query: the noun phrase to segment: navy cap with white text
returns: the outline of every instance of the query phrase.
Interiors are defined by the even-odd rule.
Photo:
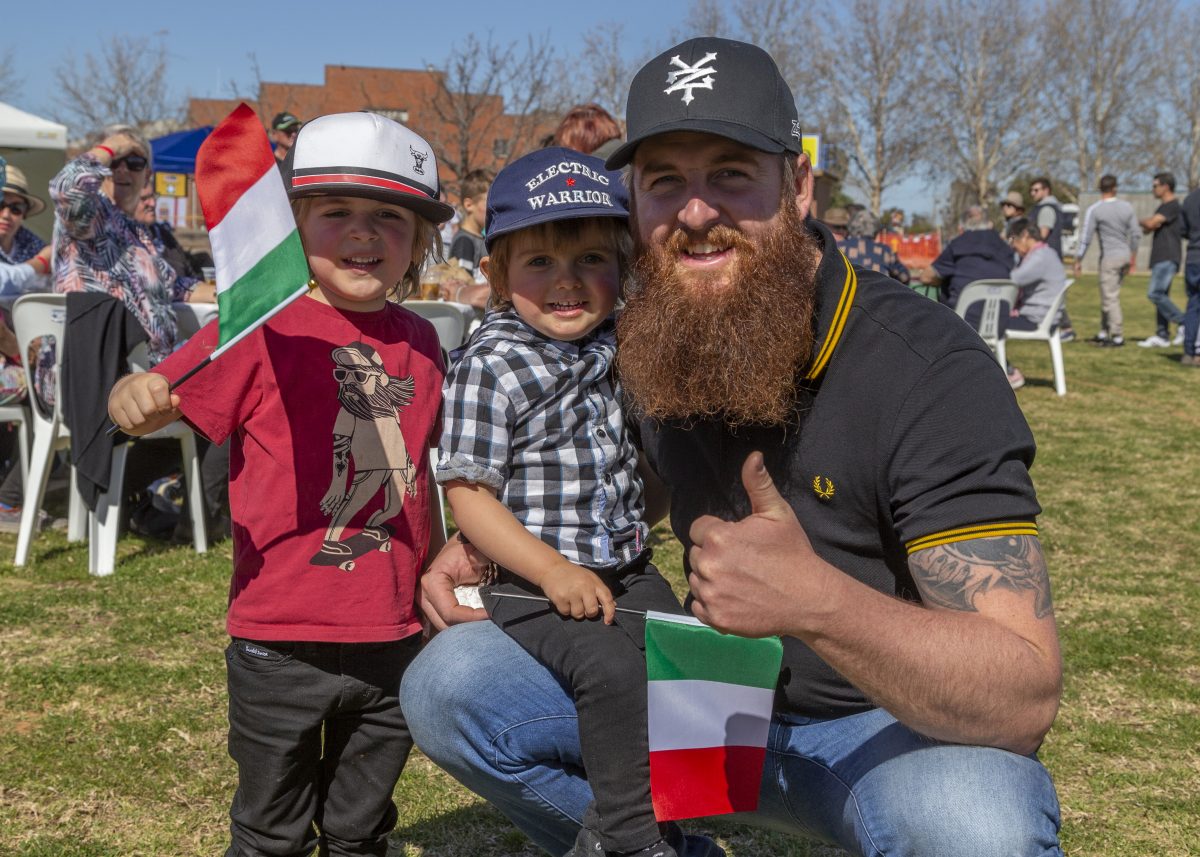
[[[716,134],[768,153],[801,152],[801,132],[794,96],[769,53],[754,45],[722,38],[703,37],[689,40],[669,49],[642,67],[631,82],[627,105],[627,142],[610,155],[605,166],[617,170],[631,162],[638,145],[649,137],[674,131],[690,131]]]
[[[513,162],[500,171],[489,190],[486,218],[485,242],[489,252],[496,237],[550,221],[587,217],[611,217],[628,218],[628,193],[619,172],[607,170],[600,159],[563,147],[550,147],[535,151]]]

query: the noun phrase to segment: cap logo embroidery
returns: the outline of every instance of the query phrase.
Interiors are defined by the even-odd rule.
[[[413,166],[414,172],[420,175],[424,175],[424,165],[426,160],[429,156],[429,152],[421,152],[417,150],[410,145],[410,153],[413,159]]]
[[[801,127],[800,122],[797,118],[797,120],[792,120],[792,125],[791,136],[797,139],[801,139]]]
[[[694,100],[693,89],[698,88],[713,89],[713,75],[717,73],[717,68],[707,65],[717,58],[716,52],[709,52],[697,63],[693,66],[689,66],[680,59],[678,55],[672,57],[670,63],[679,70],[669,72],[667,78],[668,88],[664,90],[665,95],[682,90],[684,94],[682,100],[685,105],[690,104]]]
[[[817,497],[823,501],[828,501],[832,499],[835,493],[835,485],[829,477],[823,477],[818,474],[812,479],[812,488]]]

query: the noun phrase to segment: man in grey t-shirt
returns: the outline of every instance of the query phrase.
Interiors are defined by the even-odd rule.
[[[1141,235],[1132,204],[1116,197],[1117,181],[1115,176],[1107,174],[1101,177],[1099,184],[1101,199],[1088,208],[1084,218],[1074,269],[1077,277],[1081,272],[1081,263],[1093,238],[1097,236],[1100,249],[1099,282],[1102,315],[1099,333],[1090,341],[1105,347],[1119,347],[1125,344],[1123,333],[1123,317],[1119,297],[1120,288],[1124,277],[1128,272]]]

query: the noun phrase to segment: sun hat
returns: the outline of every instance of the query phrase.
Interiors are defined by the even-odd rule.
[[[845,208],[837,207],[829,209],[821,219],[827,226],[845,227],[849,224],[850,217],[849,213]]]
[[[628,192],[619,172],[607,170],[601,159],[562,147],[549,147],[532,152],[503,168],[496,177],[489,191],[486,216],[485,243],[489,251],[497,237],[550,221],[587,217],[609,217],[628,218]]]
[[[1026,206],[1023,197],[1019,191],[1010,191],[998,202],[1002,205],[1006,204],[1011,205],[1019,209],[1024,210]]]
[[[29,205],[29,211],[27,216],[34,216],[46,209],[46,202],[31,194],[28,189],[28,182],[22,170],[8,163],[6,170],[6,175],[3,186],[3,192],[18,195],[25,199]]]
[[[408,208],[434,223],[444,222],[453,215],[453,207],[438,199],[439,184],[438,164],[430,146],[423,138],[399,123],[378,114],[365,112],[323,115],[304,124],[287,158],[290,173],[287,182],[289,197],[294,199],[309,196],[351,196],[364,197]]]
[[[794,96],[769,53],[754,45],[722,38],[706,37],[692,39],[669,49],[642,67],[631,82],[627,105],[627,141],[610,156],[606,163],[610,170],[629,164],[639,143],[650,137],[673,131],[695,131],[719,135],[768,153],[801,152],[801,132]]]

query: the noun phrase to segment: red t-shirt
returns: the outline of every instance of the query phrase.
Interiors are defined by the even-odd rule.
[[[227,622],[230,635],[255,639],[337,642],[375,642],[401,639],[421,629],[415,605],[417,578],[426,558],[430,520],[428,449],[438,443],[443,372],[437,335],[430,323],[391,303],[376,312],[350,313],[302,296],[178,388],[185,420],[215,443],[232,436],[230,502],[234,531],[234,569]],[[209,324],[154,370],[174,380],[199,362],[216,347],[216,322]]]

